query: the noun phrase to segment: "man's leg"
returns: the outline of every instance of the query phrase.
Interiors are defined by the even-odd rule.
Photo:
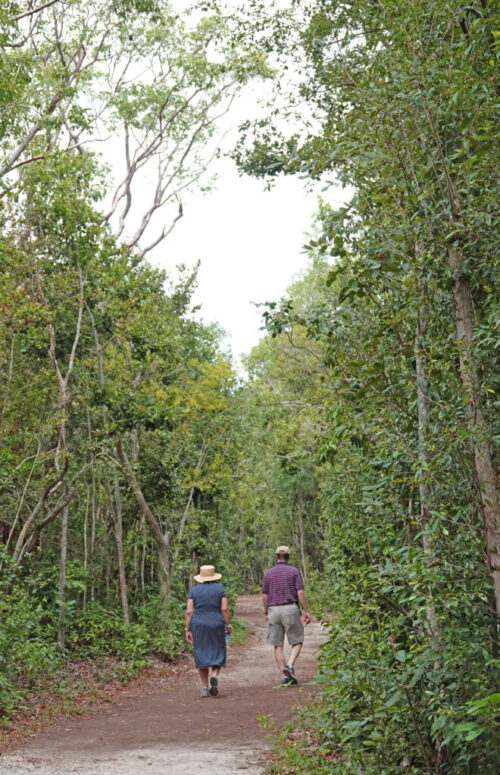
[[[281,674],[285,666],[285,663],[283,646],[275,646],[275,657],[276,663]]]
[[[297,643],[292,646],[291,651],[290,657],[287,664],[293,667],[295,662],[299,655],[301,651],[303,643]]]
[[[294,670],[294,663],[300,653],[302,647],[302,643],[297,643],[299,644],[294,644],[291,648],[290,658],[283,668],[283,674],[286,680],[287,679],[289,684],[296,685],[298,682]]]
[[[289,679],[292,684],[297,684],[297,680],[294,671],[294,664],[300,654],[302,647],[302,642],[304,634],[304,630],[298,607],[294,609],[293,622],[288,625],[286,633],[288,641],[291,645],[291,650],[290,657],[284,668],[284,676]]]
[[[273,607],[269,607],[269,611],[268,620],[266,642],[274,647],[275,659],[277,666],[281,674],[285,665],[283,646],[284,645],[285,629],[280,619],[280,610]]]

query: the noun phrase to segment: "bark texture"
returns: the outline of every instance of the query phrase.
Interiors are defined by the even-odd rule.
[[[429,384],[426,351],[427,316],[428,312],[425,297],[425,288],[421,288],[419,303],[417,328],[415,340],[416,382],[418,416],[418,453],[420,468],[418,482],[423,549],[425,554],[428,567],[433,565],[433,546],[427,528],[429,523],[430,509],[430,496],[428,484],[429,455],[427,438],[429,419]],[[440,631],[431,587],[429,590],[429,604],[427,610],[427,620],[430,632],[435,640],[439,640]]]
[[[474,311],[470,285],[462,269],[461,257],[457,248],[450,248],[449,253],[449,263],[452,274],[453,293],[455,305],[456,332],[460,366],[460,373],[466,401],[466,412],[468,427],[472,440],[475,471],[484,530],[488,568],[492,579],[497,617],[500,617],[500,528],[499,497],[490,447],[488,430],[481,407],[479,381],[473,348],[473,331]]]

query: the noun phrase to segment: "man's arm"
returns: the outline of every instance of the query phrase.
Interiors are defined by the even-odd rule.
[[[311,616],[305,591],[306,590],[302,589],[297,592],[300,601],[304,610],[303,619],[305,625],[309,624],[311,620]]]
[[[268,602],[269,584],[268,571],[264,575],[262,586],[262,599],[264,612],[266,620],[268,616]]]

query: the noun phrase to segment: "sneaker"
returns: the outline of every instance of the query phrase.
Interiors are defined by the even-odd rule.
[[[287,682],[295,686],[298,682],[295,675],[293,666],[289,665],[285,665],[284,669],[283,670],[283,674]]]
[[[211,696],[210,695],[210,691],[209,688],[204,686],[201,690],[201,696],[202,698]]]
[[[213,675],[210,678],[210,687],[209,691],[210,695],[215,696],[219,695],[218,694],[218,680],[217,676]]]
[[[292,685],[290,679],[285,676],[283,676],[282,680],[281,678],[280,686],[290,686]]]

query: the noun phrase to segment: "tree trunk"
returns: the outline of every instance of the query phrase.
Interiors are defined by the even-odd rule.
[[[56,349],[56,331],[52,322],[47,323],[49,346],[49,356],[55,371],[58,394],[57,405],[57,425],[58,445],[55,462],[55,467],[59,471],[58,459],[60,454],[64,455],[65,462],[63,470],[67,469],[68,460],[66,448],[66,417],[69,380],[73,370],[77,349],[80,341],[84,303],[84,294],[86,280],[78,264],[79,288],[79,298],[77,318],[74,335],[65,375],[63,376],[57,356]],[[59,575],[58,593],[60,606],[57,637],[60,648],[63,649],[65,644],[65,604],[67,544],[69,513],[68,505],[64,505],[61,523]],[[49,309],[49,306],[43,290],[42,277],[39,264],[35,261],[35,271],[40,301]],[[65,493],[67,502],[71,499],[66,489]]]
[[[428,532],[430,501],[427,481],[429,464],[427,441],[429,418],[428,373],[425,349],[426,345],[427,319],[426,288],[421,286],[419,290],[419,300],[417,330],[415,340],[416,384],[418,415],[418,450],[419,468],[418,483],[420,507],[420,513],[423,547],[428,568],[432,566],[434,560],[432,547]],[[432,636],[435,640],[439,640],[440,632],[433,600],[432,590],[429,585],[429,592],[430,600],[427,609],[427,622]]]
[[[478,375],[473,352],[473,332],[474,310],[469,280],[464,270],[463,259],[458,246],[454,244],[448,248],[448,261],[452,278],[452,288],[454,300],[456,333],[459,356],[461,378],[466,401],[466,413],[468,429],[472,440],[475,472],[485,539],[488,570],[491,576],[495,600],[496,615],[500,619],[500,529],[499,498],[495,473],[490,450],[488,429],[482,413]],[[447,195],[449,201],[451,217],[448,227],[463,228],[459,194],[449,167],[446,152],[436,121],[429,108],[424,94],[422,106],[438,150],[445,178]]]
[[[83,564],[85,583],[83,594],[83,611],[86,612],[87,602],[88,588],[87,584],[88,574],[88,521],[90,501],[90,489],[87,484],[87,495],[83,531],[83,543],[84,553]]]
[[[65,645],[65,627],[66,605],[66,574],[68,532],[69,514],[69,508],[65,507],[62,513],[60,537],[59,580],[58,581],[58,596],[59,610],[57,636],[58,643],[61,650],[63,650]],[[65,455],[66,453],[66,423],[65,416],[67,393],[65,384],[60,397],[60,404],[62,411],[60,423],[60,445]]]
[[[132,467],[127,457],[122,444],[121,439],[118,439],[117,446],[117,453],[122,465],[125,476],[133,492],[137,502],[146,519],[156,543],[159,568],[159,581],[162,598],[165,604],[168,602],[170,594],[170,534],[167,530],[164,534],[159,521],[150,508],[142,492]]]
[[[304,583],[307,587],[308,580],[305,546],[305,539],[303,518],[304,510],[304,503],[302,498],[299,494],[297,507],[298,522],[299,538],[301,558],[301,566]]]
[[[492,579],[497,617],[500,617],[500,528],[499,499],[494,469],[489,444],[488,431],[481,407],[479,381],[473,353],[473,303],[469,283],[462,271],[462,262],[457,248],[453,247],[449,251],[449,263],[451,270],[455,312],[456,331],[459,356],[461,378],[466,400],[466,413],[468,428],[472,439],[475,471],[485,538],[488,569]]]
[[[69,508],[65,507],[62,514],[60,538],[59,582],[58,587],[59,614],[58,621],[57,639],[60,648],[64,650],[65,642],[65,625],[66,603],[66,573],[68,536]]]
[[[90,596],[91,601],[94,602],[96,598],[96,575],[94,571],[95,567],[95,550],[96,530],[96,526],[98,514],[98,507],[96,507],[95,496],[95,480],[93,476],[92,510],[91,519],[90,550],[91,573]]]
[[[123,621],[127,625],[130,623],[128,602],[127,585],[123,544],[122,500],[118,477],[115,473],[115,506],[113,524],[114,522],[114,530],[118,561],[120,589]]]
[[[0,429],[5,428],[5,416],[9,401],[11,388],[13,377],[14,349],[15,336],[13,332],[11,332],[11,342],[7,382],[3,389],[3,402],[0,420]],[[0,437],[0,444],[2,440]]]
[[[140,571],[141,591],[143,604],[145,600],[145,574],[147,547],[147,543],[145,538],[142,542],[141,563]],[[146,535],[146,531],[144,529],[144,517],[142,514],[140,525],[140,533]]]

